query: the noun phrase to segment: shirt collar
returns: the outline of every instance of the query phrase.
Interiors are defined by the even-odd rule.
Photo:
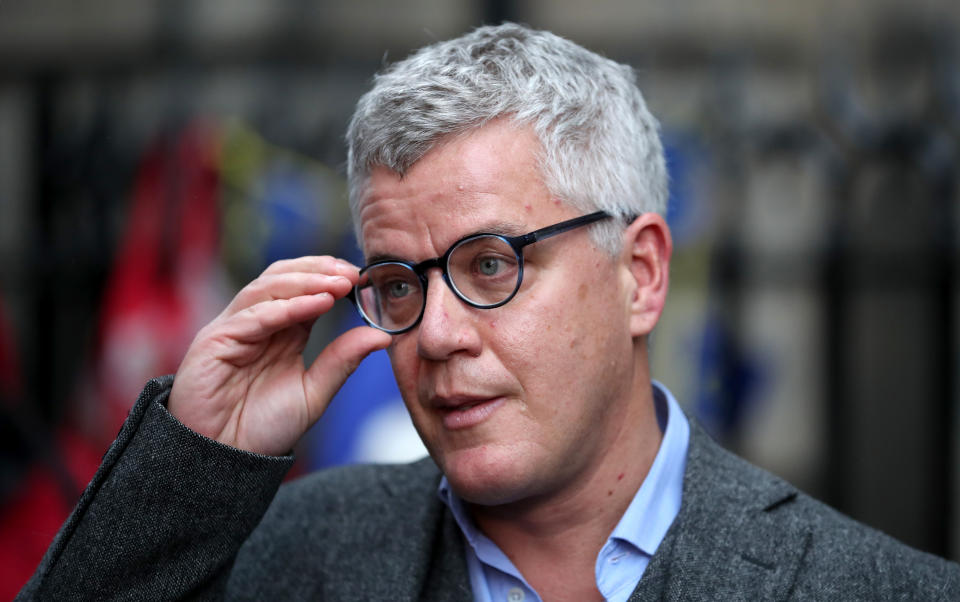
[[[438,487],[438,496],[448,506],[467,542],[478,559],[483,563],[515,577],[526,583],[512,563],[497,545],[478,529],[466,510],[464,503],[452,490],[445,476],[443,476]]]

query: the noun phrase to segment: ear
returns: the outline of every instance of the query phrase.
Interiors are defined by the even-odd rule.
[[[646,213],[636,218],[625,230],[623,236],[622,264],[625,268],[629,296],[630,330],[633,337],[646,336],[651,332],[661,316],[665,304],[669,282],[669,268],[673,245],[669,228],[662,217],[655,213]]]

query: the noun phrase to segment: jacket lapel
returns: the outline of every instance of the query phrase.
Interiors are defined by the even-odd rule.
[[[461,533],[452,515],[444,505],[441,511],[440,522],[434,544],[431,564],[426,576],[418,599],[424,602],[458,602],[473,599]]]
[[[779,519],[776,509],[792,502],[798,493],[792,486],[720,448],[692,419],[691,435],[680,511],[631,596],[630,601],[693,599],[782,599],[788,596],[810,539],[809,529],[799,524]]]

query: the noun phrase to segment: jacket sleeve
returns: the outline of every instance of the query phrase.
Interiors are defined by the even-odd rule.
[[[89,485],[46,553],[36,572],[16,600],[125,600],[220,599],[238,549],[263,516],[294,458],[272,457],[241,451],[208,439],[183,426],[164,407],[174,378],[168,376],[149,381]]]

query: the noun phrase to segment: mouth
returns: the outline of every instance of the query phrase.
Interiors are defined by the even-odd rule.
[[[480,424],[485,421],[505,403],[506,399],[502,397],[478,398],[434,398],[434,406],[441,417],[444,427],[449,430],[460,430],[470,428]]]

